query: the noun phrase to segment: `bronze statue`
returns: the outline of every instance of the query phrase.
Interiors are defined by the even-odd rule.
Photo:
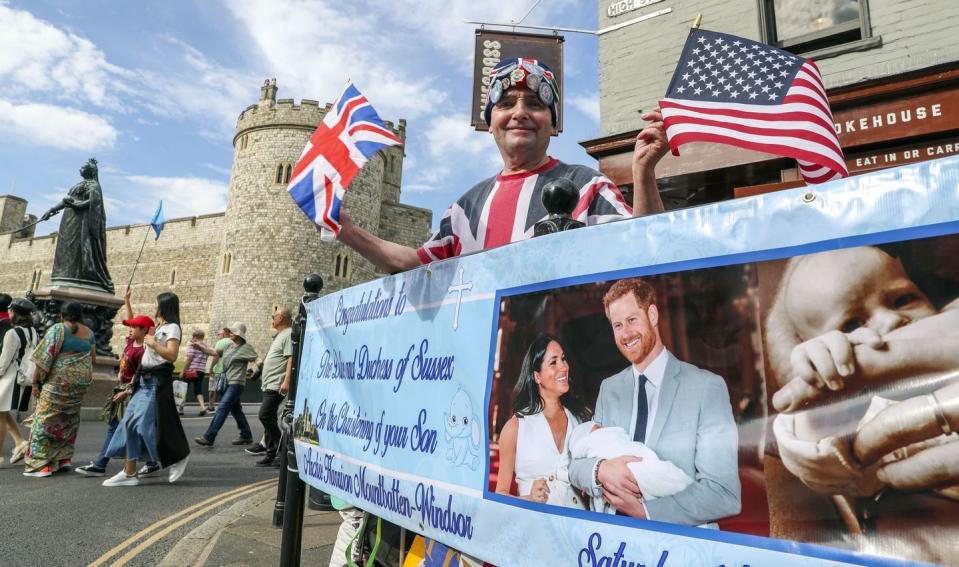
[[[42,216],[41,221],[47,220],[59,212],[65,211],[60,225],[51,277],[51,287],[76,287],[113,294],[114,288],[107,265],[105,213],[96,160],[92,158],[79,169],[83,180],[71,188],[65,198]]]

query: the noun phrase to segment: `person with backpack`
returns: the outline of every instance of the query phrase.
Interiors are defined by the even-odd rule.
[[[34,304],[26,299],[19,298],[9,302],[9,320],[12,327],[3,337],[0,353],[0,465],[3,461],[2,450],[7,433],[13,438],[15,445],[10,458],[10,464],[23,460],[28,444],[21,433],[14,412],[26,412],[30,402],[32,378],[36,366],[26,354],[31,353],[38,342],[38,335],[33,326],[32,314],[35,309]]]

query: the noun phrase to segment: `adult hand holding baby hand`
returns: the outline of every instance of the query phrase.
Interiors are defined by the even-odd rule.
[[[793,374],[793,378],[773,395],[772,401],[774,408],[783,413],[790,413],[802,408],[810,403],[827,396],[829,392],[843,389],[846,385],[844,379],[853,375],[857,370],[855,347],[860,346],[877,350],[884,347],[885,341],[877,332],[867,327],[860,327],[849,333],[831,331],[797,345],[793,350],[790,357]]]
[[[533,482],[529,496],[529,499],[536,502],[546,503],[548,499],[550,490],[548,485],[545,479],[539,478]]]
[[[952,384],[929,394],[923,394],[885,408],[861,428],[856,437],[853,446],[856,458],[865,465],[886,461],[883,457],[892,454],[894,459],[880,467],[878,473],[880,480],[900,490],[916,491],[950,487],[959,484],[959,441],[954,436],[944,437],[959,429],[959,384]]]

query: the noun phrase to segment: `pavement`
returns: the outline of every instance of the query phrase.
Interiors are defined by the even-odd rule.
[[[276,492],[275,485],[254,495],[241,500],[202,523],[182,538],[160,563],[160,567],[181,567],[185,566],[210,567],[279,565],[282,529],[272,527],[272,521]],[[302,535],[301,560],[302,567],[328,567],[335,537],[342,519],[337,512],[321,512],[306,508]]]
[[[0,541],[0,564],[21,567],[36,565],[148,566],[158,565],[278,565],[281,531],[271,525],[279,468],[254,466],[256,459],[230,443],[237,433],[232,418],[228,419],[213,448],[198,447],[191,442],[207,428],[211,416],[197,417],[197,407],[188,405],[182,422],[191,446],[190,462],[183,477],[175,484],[168,483],[165,472],[144,480],[136,487],[102,488],[102,478],[90,478],[71,472],[60,472],[47,479],[22,477],[22,466],[0,467],[0,523],[5,533]],[[304,526],[302,565],[327,565],[340,520],[339,515],[308,510]],[[82,421],[73,462],[81,466],[95,457],[103,441],[106,426],[102,421]],[[256,436],[261,432],[255,417],[256,405],[244,406]],[[111,461],[107,472],[110,476],[120,469],[121,462]],[[8,438],[5,457],[11,449]]]

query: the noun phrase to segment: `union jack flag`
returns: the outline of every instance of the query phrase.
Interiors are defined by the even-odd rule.
[[[386,126],[367,99],[351,82],[347,82],[343,92],[327,113],[305,147],[291,175],[288,190],[296,203],[314,223],[330,230],[337,236],[340,230],[340,208],[345,190],[365,163],[378,151],[384,147],[403,144],[401,140]]]
[[[665,97],[660,104],[669,145],[675,156],[682,144],[697,141],[716,142],[797,159],[805,183],[818,183],[849,176],[843,154],[834,130],[832,114],[819,70],[812,61],[758,42],[722,33],[692,29]]]

